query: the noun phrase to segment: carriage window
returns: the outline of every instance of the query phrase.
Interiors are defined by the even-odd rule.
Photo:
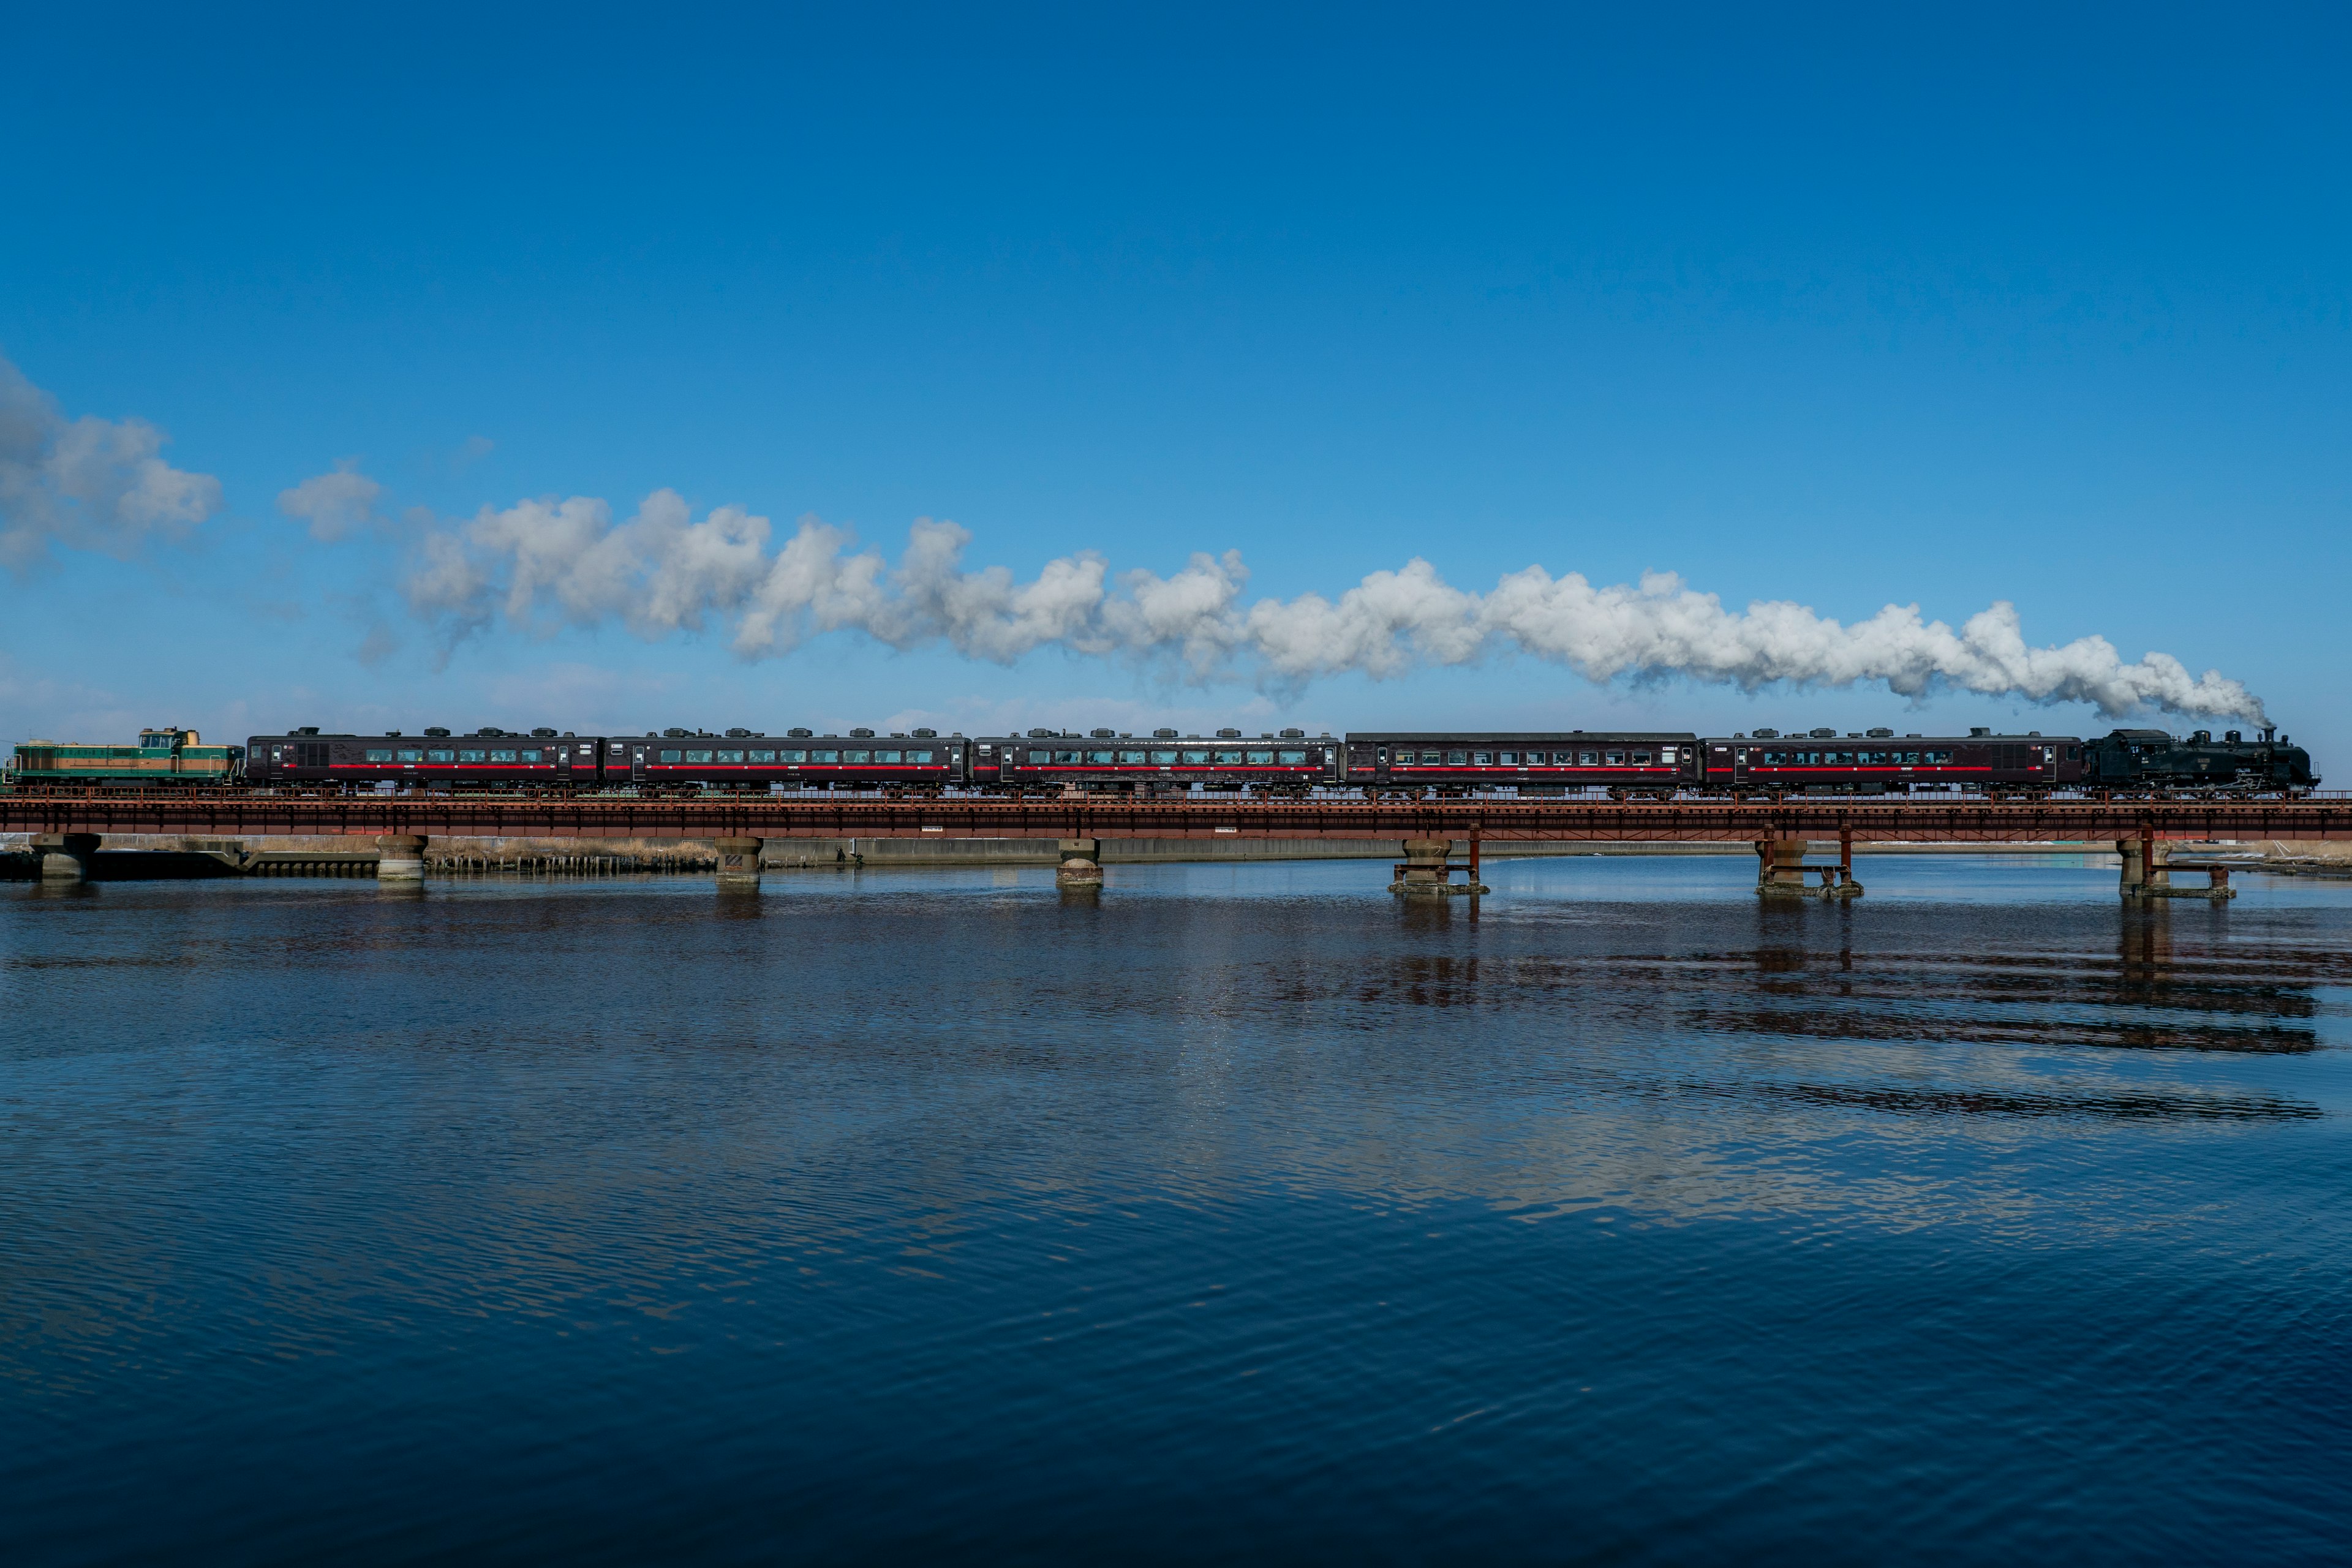
[[[777,761],[776,752],[765,750],[754,750],[748,752],[748,761],[755,764],[772,764]]]
[[[1082,754],[1076,751],[1064,751],[1054,753],[1054,760],[1057,765],[1076,765],[1082,762]]]
[[[1488,766],[1493,765],[1494,754],[1486,752],[1477,752],[1471,754],[1471,764],[1478,766]]]
[[[871,764],[871,752],[865,750],[850,750],[843,752],[842,760],[845,764]]]
[[[1251,765],[1272,765],[1275,759],[1272,750],[1252,750],[1245,752],[1245,761]]]
[[[909,750],[905,754],[905,758],[908,763],[913,764],[929,764],[934,761],[934,752],[929,750]]]
[[[415,763],[422,760],[422,750],[403,748],[397,750],[397,760],[404,763]]]
[[[1606,752],[1606,762],[1609,766],[1623,766],[1625,762],[1625,753],[1621,751],[1611,751]]]
[[[1116,753],[1109,750],[1088,751],[1086,757],[1088,763],[1097,764],[1112,764],[1116,759]]]
[[[1899,754],[1903,763],[1907,765],[1916,765],[1921,762],[1921,753],[1913,752]]]
[[[526,763],[540,763],[542,760],[542,754],[540,750],[527,749],[520,752],[520,760]],[[560,749],[555,755],[561,755]]]
[[[1146,763],[1147,759],[1146,753],[1141,751],[1121,751],[1118,755],[1118,761],[1123,764],[1138,764]]]
[[[789,764],[798,764],[808,761],[808,752],[802,749],[781,750],[776,755],[779,762]]]
[[[1175,750],[1150,752],[1150,762],[1153,764],[1164,766],[1175,765],[1179,759],[1179,754]]]
[[[1286,765],[1304,765],[1307,760],[1307,753],[1302,750],[1296,751],[1283,751],[1277,753],[1276,762]]]
[[[1211,753],[1205,750],[1184,750],[1182,753],[1182,762],[1189,765],[1207,765],[1211,761]]]
[[[1853,766],[1856,764],[1856,758],[1855,753],[1848,752],[1842,752],[1836,754],[1835,762],[1838,765],[1846,766]]]
[[[836,764],[841,761],[841,753],[834,750],[814,750],[810,754],[811,761],[817,763]]]
[[[1445,764],[1452,766],[1463,766],[1467,764],[1467,752],[1460,751],[1448,751],[1444,756]]]
[[[490,752],[488,759],[491,763],[512,763],[519,761],[518,752],[510,749],[495,749]]]
[[[1242,761],[1242,753],[1237,751],[1220,751],[1215,753],[1215,764],[1222,766],[1238,766]]]
[[[461,749],[457,754],[457,761],[464,763],[480,763],[486,760],[485,751],[478,749]]]
[[[744,752],[737,750],[725,750],[715,752],[714,760],[719,763],[739,764],[744,761]]]
[[[435,763],[452,763],[457,759],[454,751],[443,749],[432,749],[427,751],[427,761]]]
[[[1507,766],[1517,765],[1517,753],[1511,752],[1497,752],[1497,761],[1499,765]]]
[[[1927,753],[1927,760],[1930,763],[1949,764],[1953,759],[1953,753],[1948,751],[1938,751]]]
[[[1053,754],[1050,751],[1032,750],[1027,753],[1030,765],[1041,766],[1050,764],[1053,760]]]
[[[875,761],[878,763],[897,764],[902,763],[902,752],[896,750],[879,750],[875,752]]]
[[[1676,749],[1673,747],[1661,748],[1659,754],[1659,761],[1663,763],[1674,763],[1676,760]]]
[[[394,760],[392,749],[368,749],[365,752],[365,761],[372,763],[389,763]]]
[[[1652,760],[1650,752],[1638,751],[1632,753],[1632,761],[1634,765],[1648,765]]]
[[[713,761],[713,752],[709,750],[690,750],[686,751],[685,761],[690,764],[708,764]]]
[[[661,763],[675,764],[682,761],[683,753],[679,750],[666,749],[659,752],[658,760]]]

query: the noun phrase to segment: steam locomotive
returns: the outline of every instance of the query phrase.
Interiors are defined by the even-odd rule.
[[[1301,796],[1319,788],[1381,796],[1459,795],[1505,789],[1523,797],[1604,792],[1615,798],[1958,792],[2030,795],[2063,791],[2157,797],[2300,795],[2316,785],[2308,752],[2282,735],[2122,730],[2096,739],[1972,729],[1967,735],[1762,729],[1717,738],[1675,731],[1375,731],[1309,736],[1297,728],[1249,736],[1228,727],[1211,735],[1035,729],[1018,735],[941,736],[929,728],[883,735],[864,727],[841,734],[670,729],[640,736],[586,736],[548,729],[366,736],[321,733],[316,728],[249,738],[236,778],[245,787],[674,793],[828,789],[917,793],[1187,795],[1196,791]]]

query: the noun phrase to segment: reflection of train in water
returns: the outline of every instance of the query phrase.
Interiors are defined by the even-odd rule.
[[[675,729],[632,737],[484,729],[462,737],[435,727],[416,735],[321,734],[316,728],[250,738],[246,747],[203,747],[194,731],[167,728],[143,732],[139,748],[27,742],[16,748],[12,773],[17,786],[205,784],[268,789],[429,790],[656,794],[824,789],[917,793],[1184,795],[1198,791],[1298,796],[1320,788],[1378,796],[1459,795],[1503,791],[1525,797],[1602,792],[1614,798],[1956,792],[2021,795],[2077,791],[2166,797],[2303,794],[2316,784],[2307,752],[2265,728],[2255,737],[2122,729],[2097,739],[1971,731],[1965,736],[1768,730],[1712,738],[1682,731],[1370,731],[1309,736],[1297,728],[1249,737],[1232,728],[1203,737],[1161,728],[1144,737],[1104,729],[971,737],[921,729],[885,735],[856,728],[845,735]]]

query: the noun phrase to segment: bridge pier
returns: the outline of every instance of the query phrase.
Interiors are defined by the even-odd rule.
[[[2146,900],[2173,898],[2205,899],[2219,902],[2235,899],[2237,890],[2230,885],[2228,868],[2215,867],[2209,870],[2209,886],[2176,888],[2170,884],[2169,845],[2145,829],[2139,837],[2115,841],[2121,860],[2120,892],[2124,898]]]
[[[1057,886],[1065,888],[1101,887],[1104,873],[1099,863],[1099,839],[1087,838],[1063,838],[1058,841],[1059,863],[1055,877]]]
[[[426,840],[423,836],[401,834],[379,836],[375,840],[379,852],[376,873],[379,882],[396,883],[421,883],[425,875],[423,854]]]
[[[1404,858],[1397,867],[1391,891],[1406,896],[1446,896],[1484,894],[1490,890],[1479,881],[1477,840],[1473,837],[1468,882],[1456,884],[1451,880],[1451,839],[1407,839],[1401,841]]]
[[[718,859],[716,880],[720,890],[758,891],[761,885],[763,840],[754,837],[724,837],[712,840]]]
[[[1757,840],[1759,868],[1757,891],[1761,896],[1776,898],[1816,898],[1827,900],[1850,900],[1863,896],[1864,889],[1852,875],[1852,834],[1842,829],[1840,837],[1840,865],[1814,868],[1822,878],[1819,887],[1806,886],[1807,866],[1803,863],[1808,841],[1802,838],[1780,837]]]
[[[101,836],[93,834],[43,834],[33,839],[31,847],[39,859],[40,880],[49,883],[69,883],[86,880],[89,872],[91,858],[100,847]]]

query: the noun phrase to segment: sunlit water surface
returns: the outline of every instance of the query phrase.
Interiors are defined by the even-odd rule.
[[[10,1562],[875,1559],[2322,1562],[2352,1553],[2352,1163],[2346,1059],[2352,886],[2250,878],[2233,907],[2120,908],[2111,863],[1869,858],[1859,904],[1759,907],[1748,859],[1494,860],[1478,903],[1393,900],[1380,863],[1115,868],[1101,898],[1060,896],[1045,872],[775,873],[748,900],[695,879],[450,883],[404,896],[353,882],[147,883],[0,898],[0,1556]]]

